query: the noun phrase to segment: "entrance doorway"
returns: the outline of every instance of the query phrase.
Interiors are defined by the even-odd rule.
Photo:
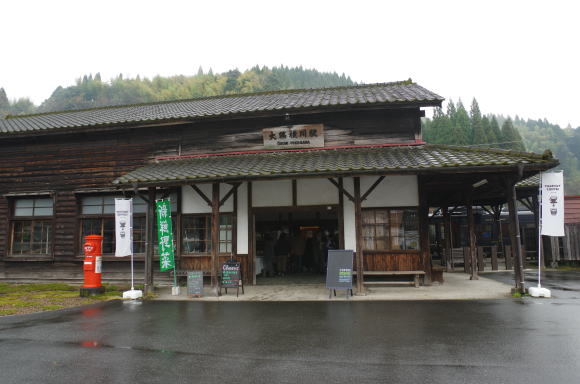
[[[311,207],[254,208],[256,266],[257,284],[318,284],[323,282],[326,271],[326,261],[328,249],[337,249],[339,245],[340,231],[338,206],[309,206]]]

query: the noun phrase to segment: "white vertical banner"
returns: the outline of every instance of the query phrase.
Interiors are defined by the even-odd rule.
[[[564,194],[563,171],[558,172],[542,173],[541,180],[541,192],[542,196],[541,203],[541,207],[542,211],[541,215],[541,234],[549,236],[565,236],[564,227]]]
[[[133,217],[132,213],[132,199],[115,198],[115,221],[116,247],[115,256],[118,257],[128,256],[132,255],[132,239],[133,235],[132,230]]]

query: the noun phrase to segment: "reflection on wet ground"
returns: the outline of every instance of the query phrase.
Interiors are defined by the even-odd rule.
[[[556,299],[513,299],[472,301],[342,302],[112,302],[84,308],[31,315],[0,318],[0,370],[2,383],[145,383],[176,382],[222,383],[232,377],[236,383],[275,383],[279,382],[322,383],[432,382],[451,383],[578,383],[580,368],[580,301],[574,298],[580,285],[574,273],[558,274],[546,273],[545,282],[554,285]],[[513,277],[509,272],[485,275],[511,283]]]

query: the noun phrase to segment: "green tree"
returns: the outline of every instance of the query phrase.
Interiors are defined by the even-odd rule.
[[[475,98],[474,98],[471,105],[470,114],[470,120],[472,131],[472,137],[471,144],[478,145],[487,143],[488,139],[486,131],[483,126],[482,117],[478,104]]]
[[[508,116],[508,119],[503,123],[502,128],[502,137],[504,141],[503,148],[512,150],[521,151],[525,151],[525,147],[522,139],[518,131],[514,128],[512,120]]]
[[[0,118],[2,118],[10,113],[10,103],[8,99],[5,91],[4,88],[0,88]]]

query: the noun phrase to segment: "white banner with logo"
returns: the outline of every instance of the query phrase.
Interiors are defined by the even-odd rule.
[[[119,257],[132,255],[132,199],[115,198],[115,223],[116,247],[115,256]]]
[[[564,227],[564,194],[563,171],[556,172],[544,173],[541,176],[541,189],[542,199],[541,203],[542,213],[542,219],[541,234],[549,236],[565,236]]]

